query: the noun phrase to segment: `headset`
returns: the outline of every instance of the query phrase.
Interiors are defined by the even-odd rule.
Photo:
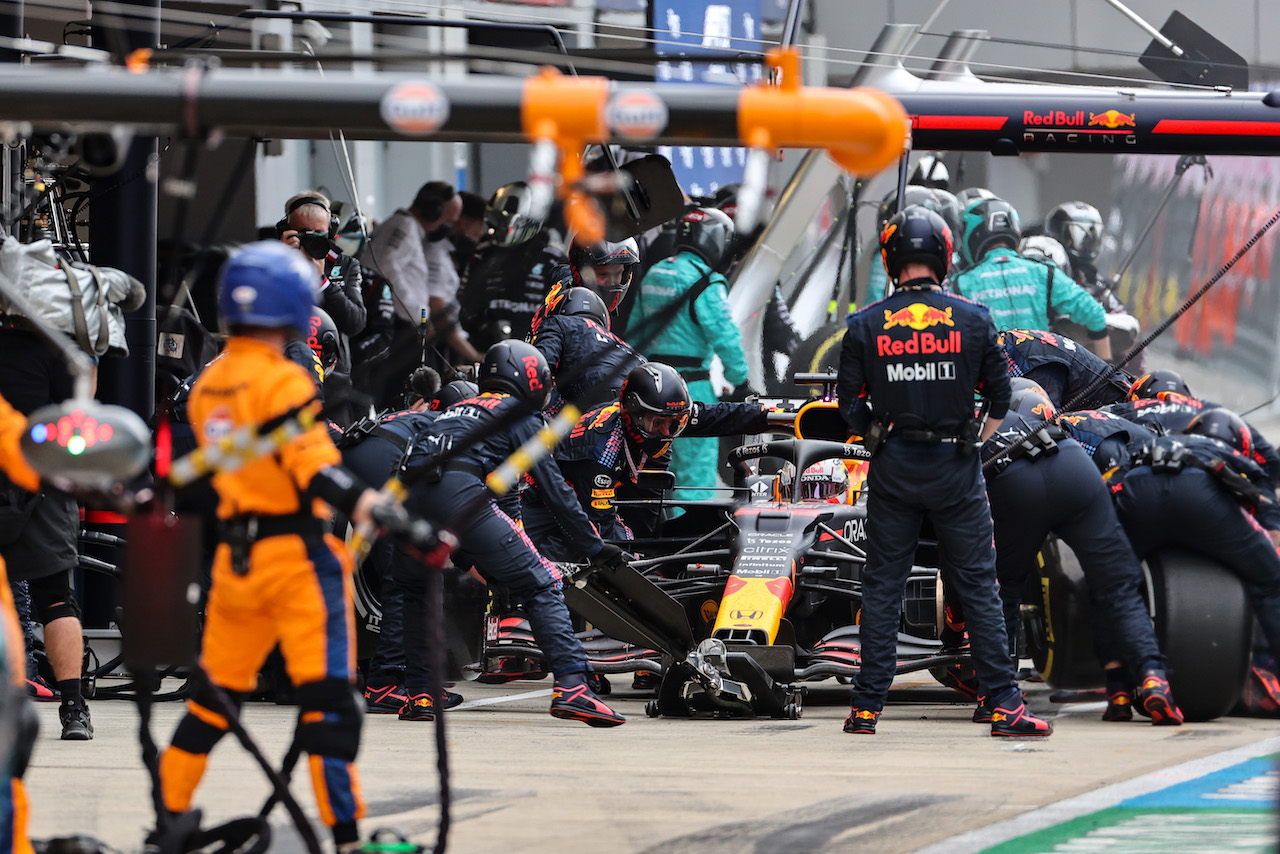
[[[304,205],[313,204],[324,208],[329,215],[329,226],[327,237],[331,239],[336,238],[341,226],[339,218],[333,213],[328,200],[321,196],[315,195],[305,195],[296,199],[286,207],[286,213],[276,224],[277,236],[282,236],[283,232],[292,228],[288,222],[290,215]]]
[[[440,219],[443,215],[445,206],[457,193],[453,186],[445,182],[434,181],[421,186],[410,207],[416,210],[423,219],[429,222]]]

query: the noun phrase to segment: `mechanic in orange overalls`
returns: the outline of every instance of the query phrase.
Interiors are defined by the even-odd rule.
[[[37,735],[38,721],[27,697],[25,687],[25,642],[12,596],[3,560],[0,558],[0,611],[10,693],[4,702],[5,714],[14,716],[17,722],[13,729],[13,744],[10,756],[6,792],[5,777],[0,779],[0,854],[35,854],[26,833],[28,805],[22,779]],[[4,398],[0,396],[0,469],[15,485],[32,492],[40,491],[40,477],[23,459],[19,443],[26,426],[26,418],[14,409]]]
[[[237,706],[254,687],[263,661],[278,641],[300,705],[297,739],[306,753],[321,817],[331,829],[338,852],[359,845],[357,822],[364,809],[353,764],[359,748],[363,706],[354,691],[354,654],[351,585],[352,560],[339,540],[324,533],[330,505],[348,514],[358,524],[369,524],[371,509],[382,499],[348,472],[322,423],[270,454],[212,480],[219,497],[220,533],[206,613],[201,662],[211,682],[227,691]],[[316,387],[305,371],[282,354],[291,330],[304,328],[311,311],[317,273],[298,250],[274,240],[250,245],[226,262],[219,279],[219,308],[224,326],[232,333],[223,354],[205,369],[192,389],[187,410],[199,444],[206,447],[241,426],[266,424],[314,399]],[[176,812],[188,810],[212,748],[229,728],[207,686],[197,689],[160,763],[165,807]]]

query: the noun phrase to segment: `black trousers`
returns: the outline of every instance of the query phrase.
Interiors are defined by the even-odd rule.
[[[923,519],[930,517],[950,571],[951,585],[963,604],[981,695],[993,701],[1001,701],[1016,688],[997,588],[991,518],[978,456],[970,450],[961,451],[953,444],[909,442],[890,437],[876,455],[868,477],[867,561],[862,574],[861,669],[854,681],[852,701],[857,708],[882,709],[896,666],[897,631],[900,623],[906,580],[911,570]]]
[[[1015,460],[1003,473],[988,480],[987,487],[994,524],[997,572],[1009,638],[1016,638],[1022,594],[1037,565],[1036,556],[1050,532],[1058,536],[1077,555],[1089,586],[1091,625],[1097,654],[1103,663],[1121,657],[1136,675],[1146,667],[1163,666],[1163,660],[1143,596],[1144,579],[1141,566],[1119,522],[1109,492],[1085,450],[1074,441],[1063,440],[1057,453],[1034,461]]]

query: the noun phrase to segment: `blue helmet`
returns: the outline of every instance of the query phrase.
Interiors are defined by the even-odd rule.
[[[220,272],[218,283],[219,310],[224,327],[251,326],[276,328],[291,327],[301,332],[307,330],[312,312],[318,273],[301,252],[279,241],[269,240],[250,244],[229,259]]]

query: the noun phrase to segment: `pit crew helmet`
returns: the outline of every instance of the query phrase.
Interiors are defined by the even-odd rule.
[[[577,316],[586,317],[594,320],[606,329],[610,329],[610,318],[609,311],[600,296],[590,289],[581,287],[575,287],[568,290],[563,299],[556,303],[554,313],[569,316]]]
[[[492,244],[504,246],[513,246],[523,244],[535,236],[543,226],[542,221],[530,215],[532,205],[531,192],[526,182],[517,181],[499,187],[487,203],[484,218]]]
[[[550,369],[543,355],[531,344],[517,340],[511,339],[495,343],[487,350],[479,368],[478,387],[480,392],[506,392],[538,409],[544,406],[550,391],[552,381]]]
[[[634,237],[618,242],[606,241],[589,246],[580,246],[575,242],[569,254],[574,287],[588,287],[598,293],[611,313],[616,310],[630,287],[635,269],[639,262],[639,249]],[[611,274],[607,279],[596,271],[597,267],[620,265],[622,270],[616,280]]]
[[[1045,227],[1048,234],[1058,240],[1073,259],[1081,259],[1091,262],[1097,258],[1102,249],[1104,227],[1099,211],[1093,206],[1082,201],[1073,201],[1061,204],[1054,208],[1046,218]]]
[[[1059,241],[1048,235],[1038,234],[1024,237],[1019,244],[1017,248],[1018,253],[1025,258],[1050,264],[1066,275],[1071,276],[1071,269],[1068,254],[1066,250]]]
[[[998,198],[991,190],[981,187],[970,187],[961,190],[955,194],[962,210],[966,208],[975,201],[982,199],[994,199]]]
[[[1012,392],[1008,411],[1018,414],[1030,426],[1036,426],[1056,416],[1056,408],[1041,385],[1024,377],[1015,377],[1010,379]]]
[[[1163,399],[1164,395],[1172,393],[1191,398],[1191,393],[1185,381],[1175,370],[1161,369],[1146,373],[1133,382],[1130,388],[1128,398],[1131,401],[1150,399]]]
[[[678,225],[675,243],[677,250],[687,250],[699,255],[713,270],[718,268],[734,235],[734,227],[733,220],[721,210],[709,207],[699,207],[687,210]]]
[[[330,315],[321,308],[313,306],[310,310],[306,332],[306,342],[319,360],[326,375],[336,366],[339,356],[340,339],[338,330]]]
[[[315,289],[319,283],[319,274],[303,253],[277,240],[253,242],[231,257],[224,265],[218,276],[218,307],[224,327],[250,326],[272,328],[291,328],[301,333],[308,329],[313,306]]]
[[[919,205],[941,214],[941,207],[937,196],[931,188],[914,185],[909,185],[905,188],[903,209],[913,205]],[[877,221],[878,230],[882,232],[889,221],[898,211],[897,199],[898,195],[896,188],[889,191],[883,199],[878,210]]]
[[[920,158],[908,180],[910,184],[945,190],[949,189],[950,176],[946,166],[939,156],[927,154]]]
[[[662,363],[650,362],[634,367],[624,381],[620,391],[622,418],[630,428],[644,438],[670,440],[680,435],[687,425],[692,411],[692,403],[685,381],[674,368]]]
[[[911,262],[926,263],[936,274],[939,282],[944,278],[949,267],[953,248],[951,232],[943,218],[937,213],[919,205],[912,205],[892,217],[882,231],[880,241],[882,261],[891,280],[897,281],[904,265]]]
[[[951,230],[954,243],[961,231],[963,208],[955,196],[945,189],[935,188],[932,191],[936,201],[936,210],[947,223]]]
[[[455,380],[440,388],[431,400],[428,409],[432,411],[441,411],[455,404],[479,395],[479,389],[478,384],[465,380]]]
[[[1187,435],[1200,435],[1226,444],[1245,456],[1253,456],[1253,438],[1251,430],[1240,416],[1229,410],[1218,408],[1214,408],[1203,411],[1192,419],[1182,431]]]
[[[1021,225],[1016,209],[1006,201],[996,198],[973,201],[965,209],[962,221],[963,235],[960,241],[960,251],[967,265],[976,265],[989,250],[1002,243],[1015,248],[1021,240]]]

